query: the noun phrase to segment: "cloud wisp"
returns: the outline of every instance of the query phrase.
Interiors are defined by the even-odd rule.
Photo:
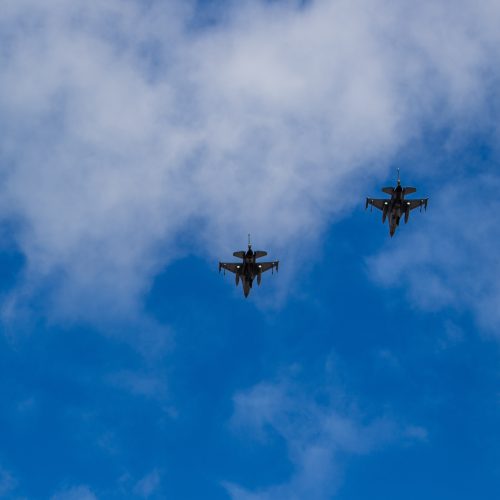
[[[273,382],[264,382],[234,396],[234,413],[231,420],[231,426],[237,432],[241,431],[265,445],[273,434],[284,440],[294,471],[290,479],[285,483],[252,490],[233,483],[224,483],[233,500],[299,499],[308,498],[317,500],[331,498],[342,484],[344,459],[348,456],[367,454],[376,449],[400,440],[411,442],[426,440],[425,429],[413,426],[403,427],[387,416],[373,418],[368,420],[352,409],[348,410],[341,403],[330,400],[326,404],[318,402],[315,394],[308,393],[305,388],[289,380]]]
[[[97,496],[93,493],[89,487],[82,485],[74,486],[61,490],[52,496],[50,500],[97,500]]]
[[[3,497],[7,497],[7,495],[11,494],[14,489],[15,489],[17,485],[17,481],[11,473],[0,465],[0,495]]]

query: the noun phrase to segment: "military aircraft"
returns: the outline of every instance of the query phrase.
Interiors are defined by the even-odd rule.
[[[416,188],[412,187],[402,187],[400,179],[399,168],[398,173],[397,185],[395,188],[391,187],[386,187],[382,188],[383,192],[391,196],[391,198],[382,199],[366,198],[365,210],[369,206],[379,208],[382,212],[382,222],[384,223],[388,216],[390,236],[393,236],[400,222],[400,218],[404,215],[405,223],[408,222],[410,211],[418,207],[427,209],[428,198],[416,199],[405,199],[405,196],[416,192]]]
[[[275,270],[278,271],[279,261],[265,262],[256,263],[256,260],[267,255],[267,252],[263,251],[253,251],[250,242],[250,236],[249,234],[248,251],[237,251],[233,253],[234,256],[243,260],[242,262],[232,263],[227,263],[219,262],[219,274],[222,268],[225,274],[226,270],[235,274],[236,287],[241,279],[242,283],[243,291],[245,298],[248,297],[251,288],[255,277],[257,278],[257,285],[261,284],[262,275],[265,271],[277,269]]]

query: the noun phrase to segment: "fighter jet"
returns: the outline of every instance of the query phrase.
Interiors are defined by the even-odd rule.
[[[257,285],[261,284],[262,275],[265,271],[277,269],[275,270],[278,271],[279,261],[265,262],[256,263],[256,260],[267,255],[267,252],[263,251],[253,251],[250,241],[250,236],[249,234],[248,251],[237,251],[233,253],[234,256],[243,260],[242,262],[232,263],[219,262],[219,274],[222,268],[225,274],[226,270],[235,274],[235,281],[237,287],[241,279],[245,298],[248,297],[254,279],[257,278]]]
[[[398,173],[397,185],[395,188],[391,187],[386,187],[382,188],[383,192],[391,196],[391,198],[382,199],[366,198],[365,210],[369,206],[379,208],[382,212],[382,222],[384,223],[388,216],[390,236],[393,236],[400,222],[400,218],[404,215],[405,223],[408,222],[410,211],[418,207],[427,209],[428,198],[416,199],[405,199],[405,196],[416,192],[416,188],[412,187],[402,187],[400,179],[399,168]]]

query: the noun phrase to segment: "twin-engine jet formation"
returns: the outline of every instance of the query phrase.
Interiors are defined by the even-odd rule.
[[[249,295],[251,289],[255,278],[257,279],[257,284],[261,285],[262,273],[267,271],[276,269],[278,272],[279,261],[265,262],[257,262],[257,259],[267,256],[267,252],[258,250],[254,251],[252,249],[249,237],[248,250],[237,251],[233,253],[234,257],[242,259],[242,262],[230,263],[219,262],[219,272],[223,269],[225,274],[226,270],[235,274],[235,281],[237,287],[241,279],[243,291],[245,298]]]
[[[365,210],[369,205],[382,211],[382,222],[388,219],[390,236],[392,237],[400,223],[400,219],[404,216],[405,223],[408,223],[410,212],[416,208],[420,207],[420,211],[427,208],[428,198],[414,199],[407,199],[406,196],[416,192],[416,188],[412,187],[402,187],[398,168],[397,187],[385,187],[381,190],[390,196],[390,198],[379,199],[371,198],[366,198]],[[257,284],[260,286],[263,273],[269,270],[274,271],[278,271],[279,261],[261,262],[256,261],[268,254],[264,251],[253,251],[250,242],[250,236],[249,234],[248,251],[243,250],[234,252],[233,255],[243,261],[234,263],[219,262],[219,272],[224,269],[224,275],[226,270],[235,274],[235,281],[237,287],[241,279],[244,296],[248,297],[255,278],[257,279]]]
[[[380,199],[366,198],[365,210],[369,206],[377,208],[382,211],[382,221],[384,224],[387,217],[388,219],[390,236],[393,236],[400,222],[401,217],[404,215],[405,224],[408,222],[410,211],[419,207],[421,212],[423,206],[427,210],[428,198],[416,199],[406,199],[405,196],[416,192],[416,188],[412,187],[402,187],[398,168],[397,187],[386,187],[382,188],[383,192],[391,196],[391,198]]]

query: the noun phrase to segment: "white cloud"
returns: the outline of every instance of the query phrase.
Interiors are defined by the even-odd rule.
[[[495,250],[500,240],[500,229],[496,216],[500,209],[498,194],[500,187],[500,178],[495,175],[482,175],[477,178],[465,181],[457,179],[455,185],[446,187],[435,194],[429,205],[429,210],[423,219],[409,231],[404,228],[397,241],[390,241],[379,255],[371,257],[368,261],[369,274],[380,284],[390,287],[400,287],[416,307],[433,311],[450,308],[458,312],[471,311],[480,327],[500,336],[500,315],[498,309],[500,298],[500,286],[497,278],[500,273],[500,263]],[[450,339],[462,336],[447,323],[447,335]]]
[[[421,441],[427,438],[426,430],[416,426],[402,427],[386,416],[368,419],[361,416],[352,401],[346,403],[346,398],[327,398],[326,404],[317,401],[326,399],[317,397],[322,390],[311,391],[288,380],[258,384],[247,391],[236,394],[234,398],[234,412],[230,425],[251,439],[259,439],[264,445],[274,432],[285,441],[288,451],[288,457],[294,468],[293,476],[285,483],[250,491],[240,485],[227,482],[223,484],[234,500],[298,499],[307,498],[316,500],[332,498],[342,481],[342,457],[346,455],[357,455],[364,454],[397,440]]]
[[[460,118],[461,128],[480,116],[500,68],[498,51],[500,10],[496,2],[461,1],[450,11],[448,2],[342,1],[316,1],[301,9],[293,2],[276,3],[236,2],[219,24],[197,31],[190,27],[192,4],[184,2],[142,2],[110,0],[104,2],[11,0],[3,3],[0,19],[2,70],[0,77],[0,162],[2,173],[0,212],[4,220],[17,221],[15,239],[27,259],[23,286],[12,294],[8,309],[15,317],[27,297],[43,293],[53,317],[85,319],[140,315],[140,300],[160,268],[190,251],[213,259],[244,243],[247,232],[283,259],[315,242],[325,226],[356,203],[371,176],[381,175],[389,160],[430,121],[450,125]],[[200,228],[187,249],[176,242],[185,228]],[[355,190],[346,190],[347,183],[356,180]]]

